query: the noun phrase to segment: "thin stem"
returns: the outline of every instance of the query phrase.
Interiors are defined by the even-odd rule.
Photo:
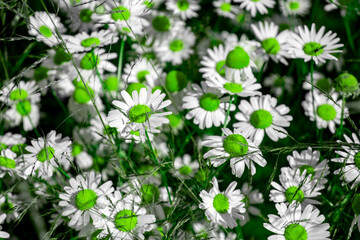
[[[117,80],[120,81],[122,72],[122,68],[123,58],[124,48],[126,37],[126,36],[121,37],[120,35],[121,46],[120,44],[119,58],[118,65],[117,76]],[[117,90],[117,96],[115,97],[118,97],[118,92]]]
[[[229,104],[225,118],[225,120],[223,128],[226,128],[228,119],[230,113],[230,109],[232,104],[233,96],[230,96]],[[225,133],[222,133],[222,137],[223,135]]]
[[[315,106],[314,88],[313,69],[314,71],[314,62],[315,61],[311,60],[310,69],[311,67],[311,88],[312,104],[314,117],[315,121],[316,131],[316,135],[318,138],[319,132],[317,126],[317,116]]]
[[[342,135],[343,129],[344,113],[345,106],[346,100],[345,96],[343,96],[342,100],[341,115],[341,120],[339,130],[339,135],[337,136],[341,137]]]

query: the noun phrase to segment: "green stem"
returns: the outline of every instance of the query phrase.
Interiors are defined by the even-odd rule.
[[[229,104],[226,115],[224,124],[223,128],[226,128],[228,119],[230,113],[230,109],[232,104],[233,96],[230,96]],[[222,134],[223,136],[223,133]]]
[[[117,77],[118,81],[120,81],[122,72],[122,66],[123,60],[124,48],[126,37],[127,36],[123,36],[122,39],[120,35],[121,41],[119,56],[119,60],[118,64]],[[117,94],[118,96],[118,92],[117,90]],[[118,97],[117,95],[116,97]]]
[[[341,137],[342,135],[343,129],[344,113],[345,106],[346,100],[345,96],[343,96],[342,101],[341,116],[341,120],[339,130],[339,135],[337,136]]]
[[[350,21],[348,12],[347,11],[345,18],[345,28],[349,44],[353,53],[356,53],[355,48],[351,32],[350,25]]]
[[[315,121],[316,131],[316,135],[318,138],[319,132],[317,126],[317,115],[315,107],[315,103],[314,90],[314,83],[313,74],[314,66],[314,62],[315,61],[311,60],[311,66],[310,64],[311,72],[311,88],[312,104],[314,117]]]

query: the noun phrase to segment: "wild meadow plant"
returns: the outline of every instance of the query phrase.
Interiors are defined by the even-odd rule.
[[[359,60],[360,33],[359,28],[360,2],[356,0],[233,0],[22,0],[0,0],[0,239],[134,239],[293,240],[360,239],[360,135]]]

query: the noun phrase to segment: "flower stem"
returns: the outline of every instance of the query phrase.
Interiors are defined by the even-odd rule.
[[[126,39],[126,36],[121,37],[120,35],[121,44],[120,46],[119,57],[117,73],[117,80],[120,81],[122,72],[123,55],[124,53],[124,47]],[[118,97],[118,92],[117,90],[117,96],[115,97]]]
[[[310,67],[311,71],[311,88],[312,104],[314,117],[315,121],[316,129],[316,135],[318,139],[319,132],[317,126],[317,119],[315,105],[314,88],[313,70],[314,68],[314,62],[312,59],[311,61]]]
[[[346,100],[345,96],[343,96],[342,101],[341,115],[340,128],[339,126],[338,136],[341,137],[342,135],[343,129],[344,113],[345,106]]]
[[[225,120],[223,128],[226,128],[228,119],[230,113],[230,109],[232,104],[233,96],[230,96],[229,104],[225,118]],[[223,132],[222,135],[224,134]]]

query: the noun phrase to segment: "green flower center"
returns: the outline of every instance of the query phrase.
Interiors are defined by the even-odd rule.
[[[119,84],[119,82],[116,76],[111,76],[107,78],[104,82],[106,86],[109,91],[114,91],[118,90]]]
[[[203,95],[202,95],[199,101],[200,107],[204,109],[205,110],[210,112],[215,111],[219,108],[220,102],[220,101],[219,97],[212,93],[207,93]]]
[[[115,221],[114,222],[117,229],[123,232],[129,232],[133,229],[134,229],[137,223],[137,219],[138,220],[136,215],[133,211],[126,209],[124,209],[117,213],[115,217]]]
[[[240,47],[236,47],[235,49],[229,52],[226,58],[226,66],[230,68],[237,69],[241,69],[248,66],[250,62],[250,58],[246,51],[242,48]]]
[[[356,215],[360,215],[360,193],[356,194],[352,203],[352,206],[353,210]]]
[[[158,187],[152,184],[143,184],[140,190],[142,195],[143,202],[147,204],[149,203],[156,202],[157,202],[160,196],[160,192]]]
[[[360,170],[360,152],[356,153],[356,155],[354,157],[354,162],[357,168],[358,167]]]
[[[166,32],[170,30],[170,26],[171,24],[169,18],[165,16],[158,16],[154,18],[152,22],[152,27],[153,25],[154,29],[160,32]]]
[[[237,134],[231,134],[225,138],[223,142],[223,146],[225,151],[230,154],[230,157],[240,157],[245,155],[248,151],[248,143],[246,139],[241,135]]]
[[[145,85],[139,82],[140,83],[133,83],[129,84],[126,90],[126,92],[130,95],[132,95],[132,93],[135,89],[139,94],[140,90],[140,89],[144,88],[147,89]]]
[[[350,93],[354,92],[359,89],[359,84],[357,79],[351,74],[348,73],[344,73],[340,75],[335,79],[335,89],[340,92]]]
[[[99,56],[92,53],[88,53],[84,55],[84,56],[81,60],[80,65],[82,69],[90,70],[95,68],[99,63],[100,61]]]
[[[135,136],[140,136],[140,132],[139,131],[135,131],[131,130],[130,133],[131,134]]]
[[[88,103],[91,99],[91,97],[94,97],[94,93],[92,89],[89,87],[87,87],[88,90],[91,96],[90,97],[85,87],[80,85],[76,87],[74,92],[73,95],[74,101],[80,104],[84,104]]]
[[[216,70],[219,75],[224,76],[225,76],[225,67],[224,67],[226,62],[227,61],[223,60],[216,63]]]
[[[177,127],[180,124],[181,120],[181,116],[179,115],[171,114],[166,116],[169,120],[170,126],[173,128]]]
[[[299,2],[291,1],[289,4],[289,8],[292,10],[296,10],[299,9],[300,5]]]
[[[151,109],[146,105],[139,104],[134,106],[130,109],[128,116],[129,115],[130,122],[143,123],[149,118],[151,111]]]
[[[93,208],[96,203],[98,197],[94,191],[90,189],[84,189],[80,191],[79,191],[76,196],[75,199],[75,204],[78,209],[82,211],[88,210],[92,208]]]
[[[225,12],[230,12],[232,7],[233,6],[229,3],[223,3],[220,7],[221,10]]]
[[[27,151],[25,149],[26,145],[27,144],[16,144],[18,145],[13,145],[11,148],[11,152],[12,150],[15,154],[16,153],[17,156],[19,156],[23,153]]]
[[[130,11],[126,8],[122,6],[117,7],[112,10],[113,13],[111,15],[112,19],[116,21],[121,20],[119,21],[128,20],[130,17]]]
[[[238,23],[240,23],[240,24],[245,22],[245,15],[243,14],[238,14],[236,17]]]
[[[285,240],[306,240],[308,239],[306,230],[304,227],[299,224],[295,223],[296,224],[291,224],[286,227],[284,233]]]
[[[27,100],[23,100],[21,101],[16,104],[16,108],[19,114],[23,116],[26,116],[30,114],[31,110],[32,106],[31,108],[31,103]]]
[[[275,79],[274,84],[275,87],[281,87],[285,85],[285,81],[284,78],[280,77],[279,77]]]
[[[139,71],[137,74],[137,78],[140,83],[141,81],[141,83],[146,81],[146,79],[147,81],[146,76],[151,73],[147,70],[141,70],[143,71]]]
[[[263,49],[265,50],[267,54],[275,55],[279,52],[280,48],[280,45],[276,38],[269,38],[264,40],[263,40],[261,44]]]
[[[57,48],[56,54],[55,52],[54,58],[53,60],[56,65],[60,65],[66,62],[69,62],[71,59],[71,54],[67,53],[63,48],[59,48],[58,50]]]
[[[310,175],[312,176],[311,178],[312,180],[315,174],[315,171],[313,167],[314,166],[307,165],[303,165],[299,167],[301,175],[305,169],[306,171],[306,176]]]
[[[17,89],[13,90],[10,94],[9,99],[10,97],[10,100],[14,101],[19,100],[23,100],[27,98],[28,96],[28,92],[23,89]]]
[[[52,147],[48,146],[43,148],[42,148],[37,155],[37,160],[41,162],[46,162],[44,161],[51,160],[54,156],[54,149]]]
[[[80,11],[79,17],[82,22],[86,22],[87,23],[92,21],[92,18],[91,17],[93,13],[90,9],[84,9]]]
[[[225,83],[224,86],[225,89],[233,93],[239,93],[243,91],[243,88],[241,84],[237,83]]]
[[[177,1],[177,7],[182,11],[186,11],[189,7],[189,2],[186,0],[179,0],[181,1]]]
[[[14,209],[14,204],[8,201],[5,201],[0,207],[0,208],[3,214],[4,213],[8,214],[14,212],[15,208]]]
[[[16,162],[12,159],[10,159],[6,157],[0,156],[0,166],[4,167],[5,168],[14,169],[16,166]]]
[[[100,43],[100,39],[95,37],[92,37],[85,39],[81,41],[81,46],[85,47],[89,47],[98,46]]]
[[[304,53],[311,56],[316,56],[320,55],[323,51],[323,46],[320,44],[316,42],[309,42],[305,44],[303,48]]]
[[[47,78],[48,77],[48,73],[49,69],[45,67],[41,66],[40,66],[34,70],[34,72],[33,76],[36,81],[40,81]]]
[[[39,27],[39,31],[44,37],[49,38],[52,36],[52,31],[47,26],[43,25]]]
[[[330,91],[332,86],[331,85],[328,79],[326,78],[322,78],[318,80],[316,84],[317,87],[326,92],[329,92]]]
[[[250,117],[250,122],[255,128],[264,129],[268,127],[272,124],[273,118],[270,112],[266,110],[260,109],[258,110],[253,112]]]
[[[229,202],[228,198],[224,195],[219,193],[214,198],[213,202],[213,206],[217,212],[222,214],[228,212],[229,208]]]
[[[187,175],[191,174],[192,170],[190,166],[185,165],[183,166],[179,169],[179,173],[183,175]]]
[[[184,44],[182,40],[175,40],[171,42],[169,47],[171,51],[176,52],[178,52],[182,50],[184,46]]]
[[[150,9],[154,7],[154,2],[150,1],[143,1],[143,4],[145,4],[147,8],[151,8]]]
[[[304,198],[304,194],[302,190],[299,188],[295,186],[291,186],[293,187],[290,187],[286,190],[285,195],[287,202],[291,203],[292,201],[303,202]]]
[[[182,90],[186,87],[188,82],[187,79],[186,75],[183,72],[174,70],[168,73],[165,80],[165,85],[168,91],[172,92],[178,92]]]
[[[0,143],[0,150],[6,149],[7,147],[7,145],[3,143]]]
[[[72,147],[72,156],[76,157],[78,155],[83,151],[83,147],[82,145],[75,142]]]
[[[317,107],[317,113],[319,117],[326,121],[330,121],[334,119],[335,119],[337,113],[335,109],[332,105],[328,104],[322,104]]]

